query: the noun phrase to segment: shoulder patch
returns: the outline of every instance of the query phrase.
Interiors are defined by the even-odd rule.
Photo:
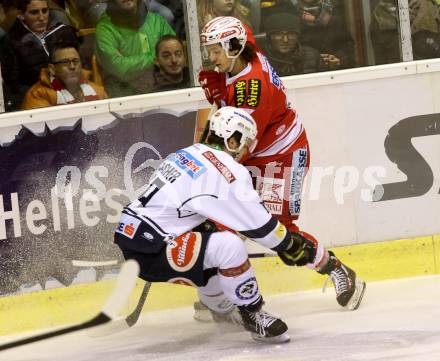
[[[201,154],[206,158],[213,164],[226,180],[229,184],[235,181],[236,179],[235,177],[228,167],[224,164],[210,151],[205,151],[205,152]]]
[[[262,83],[260,79],[250,79],[248,82],[248,96],[246,100],[246,104],[251,107],[256,107],[258,106],[261,94]]]
[[[237,107],[239,107],[245,104],[246,96],[246,84],[247,84],[246,80],[238,80],[234,85],[234,98],[236,106]]]

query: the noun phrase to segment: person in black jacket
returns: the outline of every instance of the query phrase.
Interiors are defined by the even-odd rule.
[[[317,50],[311,47],[300,44],[300,29],[301,25],[299,16],[293,13],[284,12],[282,13],[274,13],[265,19],[264,24],[266,31],[266,42],[263,47],[263,49],[270,63],[274,68],[279,76],[285,76],[318,72],[322,70],[323,65],[320,54]]]
[[[4,84],[4,89],[5,107],[7,111],[18,110],[27,91],[32,85],[38,81],[40,70],[48,65],[50,48],[55,44],[62,41],[73,42],[77,42],[75,31],[73,27],[54,21],[50,21],[48,5],[46,0],[22,0],[18,2],[18,15],[15,22],[4,39],[1,55],[1,67]]]
[[[298,0],[299,13],[302,19],[302,28],[301,43],[317,49],[320,53],[327,70],[333,70],[351,68],[355,66],[355,53],[354,42],[348,29],[345,17],[345,10],[344,3],[340,0]]]

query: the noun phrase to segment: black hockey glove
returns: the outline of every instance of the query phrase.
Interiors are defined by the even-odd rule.
[[[292,266],[303,266],[308,263],[312,263],[316,255],[316,249],[313,243],[305,238],[299,233],[292,233],[292,245],[286,250],[277,252],[282,261],[287,265]]]

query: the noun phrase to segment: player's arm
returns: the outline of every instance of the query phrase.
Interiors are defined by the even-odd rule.
[[[313,248],[305,238],[298,234],[292,235],[283,224],[276,220],[264,207],[257,193],[253,188],[250,176],[246,169],[240,165],[242,169],[240,174],[234,172],[235,179],[232,183],[224,184],[220,187],[221,191],[215,194],[211,194],[201,195],[187,203],[186,206],[191,208],[196,212],[225,226],[242,234],[263,246],[268,248],[278,253],[281,259],[288,265],[303,265],[310,262],[314,257],[314,253]]]

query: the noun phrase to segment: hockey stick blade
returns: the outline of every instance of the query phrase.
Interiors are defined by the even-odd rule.
[[[138,320],[149,292],[151,286],[151,282],[147,281],[146,282],[144,286],[140,297],[138,303],[136,307],[131,314],[126,317],[125,320],[128,327],[132,327]]]
[[[117,279],[116,285],[112,293],[98,315],[86,322],[76,325],[66,327],[52,331],[29,337],[22,338],[11,342],[0,345],[0,351],[2,351],[36,342],[55,337],[105,324],[113,320],[125,304],[128,298],[135,286],[138,274],[139,274],[139,266],[137,262],[133,260],[129,260],[123,264]]]
[[[107,326],[96,328],[90,331],[89,334],[90,337],[102,337],[114,334],[125,330],[133,326],[137,323],[147,297],[151,286],[151,282],[146,281],[136,307],[127,317],[123,319],[119,319],[112,322]]]

